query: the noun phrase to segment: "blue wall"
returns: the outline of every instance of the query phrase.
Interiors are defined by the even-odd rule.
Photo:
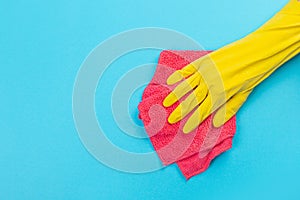
[[[163,27],[179,31],[195,39],[206,49],[215,49],[242,37],[259,27],[285,4],[288,0],[258,0],[246,1],[234,0],[202,1],[191,0],[181,1],[168,0],[164,1],[154,0],[150,1],[116,0],[67,1],[63,0],[41,1],[34,0],[22,1],[13,0],[9,1],[0,0],[0,167],[0,199],[121,199],[284,199],[299,199],[300,159],[299,87],[300,80],[299,55],[277,71],[254,91],[237,116],[237,131],[232,149],[217,158],[206,172],[186,182],[175,165],[154,172],[145,174],[130,174],[117,171],[104,166],[90,155],[81,143],[74,125],[72,111],[72,96],[74,80],[81,64],[90,51],[101,42],[113,35],[129,29],[143,27]],[[125,149],[140,152],[152,151],[151,145],[147,139],[138,140],[120,134],[109,112],[107,117],[99,117],[105,124],[104,129],[113,130],[108,137],[115,143]],[[130,55],[114,65],[122,66],[119,71],[110,70],[112,79],[107,78],[106,84],[110,85],[122,75],[122,70],[126,72],[141,62],[156,62],[160,52],[149,51]],[[135,94],[129,105],[131,113],[137,113],[136,108],[142,89]],[[110,94],[109,87],[99,86],[97,90]],[[109,111],[110,102],[106,101],[101,105]],[[100,105],[96,103],[97,111],[101,112]],[[133,118],[137,121],[136,115],[132,114]],[[101,95],[98,91],[96,98]]]

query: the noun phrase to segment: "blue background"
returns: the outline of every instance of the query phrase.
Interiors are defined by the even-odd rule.
[[[179,1],[169,0],[135,1],[131,0],[87,1],[67,1],[63,0],[41,1],[36,0],[18,1],[14,0],[8,1],[0,0],[0,7],[0,178],[0,199],[162,199],[300,199],[299,189],[300,185],[300,136],[299,109],[300,57],[296,57],[278,70],[255,90],[238,114],[237,119],[237,131],[232,149],[218,157],[206,172],[193,178],[187,182],[174,165],[155,172],[144,174],[128,174],[111,169],[101,164],[89,154],[81,143],[74,125],[72,113],[72,95],[75,78],[81,64],[90,51],[102,41],[117,33],[134,28],[154,26],[174,29],[191,37],[200,43],[206,49],[215,49],[242,37],[259,27],[285,4],[288,0],[257,0],[247,1],[233,0],[201,1],[191,0]],[[139,140],[124,136],[117,127],[109,113],[106,118],[99,117],[111,135],[107,135],[114,143],[125,149],[138,152],[152,151],[151,145],[147,139]],[[130,55],[114,65],[122,65],[125,72],[142,62],[156,62],[160,52],[149,51]],[[134,120],[138,124],[135,113],[142,89],[135,93],[129,105]],[[96,97],[103,92],[109,93],[110,89],[99,85]],[[123,73],[111,71],[113,84]],[[102,106],[109,111],[111,102],[105,101]],[[98,104],[96,112],[101,112]]]

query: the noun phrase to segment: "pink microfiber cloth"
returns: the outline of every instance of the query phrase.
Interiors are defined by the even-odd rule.
[[[214,128],[212,124],[212,116],[210,116],[195,130],[189,134],[185,134],[182,132],[182,128],[188,116],[183,120],[172,125],[168,123],[167,119],[169,115],[177,106],[178,102],[171,107],[165,108],[162,104],[163,100],[171,91],[175,86],[170,87],[166,85],[166,81],[169,75],[176,70],[180,69],[196,59],[209,53],[211,51],[162,51],[159,60],[157,68],[153,78],[149,84],[145,89],[140,103],[138,107],[139,111],[139,117],[143,122],[147,133],[155,150],[165,166],[176,162],[183,175],[188,179],[204,171],[208,168],[212,160],[221,153],[231,148],[232,144],[232,139],[236,130],[236,121],[235,116],[231,119],[223,126],[219,128]]]

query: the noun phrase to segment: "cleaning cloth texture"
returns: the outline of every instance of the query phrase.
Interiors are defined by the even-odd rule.
[[[167,120],[168,116],[177,106],[180,102],[176,103],[170,107],[165,108],[162,104],[164,99],[177,85],[171,86],[166,85],[166,81],[170,74],[177,70],[182,68],[200,57],[210,53],[210,51],[172,51],[166,50],[161,52],[156,71],[149,85],[146,87],[142,96],[142,100],[138,106],[139,112],[139,117],[144,123],[145,129],[156,152],[164,165],[168,165],[176,163],[186,179],[188,179],[206,170],[214,158],[223,152],[231,148],[232,144],[232,139],[236,130],[236,120],[234,116],[220,128],[215,128],[212,123],[212,115],[210,116],[193,131],[189,134],[184,134],[182,130],[185,120],[184,119],[174,124],[169,124]]]

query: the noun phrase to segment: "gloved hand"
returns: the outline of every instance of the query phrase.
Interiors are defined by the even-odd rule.
[[[169,123],[173,124],[181,120],[188,114],[193,111],[183,128],[183,133],[188,133],[193,130],[212,113],[216,111],[213,120],[214,127],[219,127],[231,118],[240,108],[254,88],[284,63],[299,53],[300,49],[300,3],[296,0],[290,0],[288,4],[260,28],[247,36],[222,48],[196,60],[182,69],[175,72],[168,78],[167,84],[172,85],[179,82],[184,79],[164,100],[163,105],[169,107],[186,95],[187,96],[170,115],[168,119]]]

